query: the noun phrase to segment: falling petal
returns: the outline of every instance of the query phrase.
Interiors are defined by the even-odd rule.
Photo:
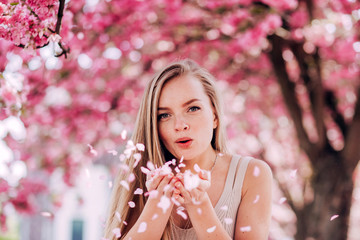
[[[126,158],[127,157],[123,154],[120,154],[119,159],[121,162],[124,162]]]
[[[181,164],[183,162],[184,158],[183,156],[182,156],[179,161]]]
[[[147,168],[152,171],[153,170],[155,170],[156,169],[153,163],[149,161],[147,163]]]
[[[141,233],[146,231],[147,226],[146,222],[141,222],[138,229],[138,232]]]
[[[144,195],[146,196],[149,196],[149,198],[153,199],[157,197],[158,195],[158,191],[156,190],[152,190],[148,192]]]
[[[118,152],[115,150],[110,150],[107,152],[113,155],[113,156],[117,155]]]
[[[287,199],[285,197],[282,197],[281,199],[280,197],[279,204],[281,204],[285,203]]]
[[[120,223],[121,220],[120,213],[117,211],[114,213],[116,214],[115,215],[118,219]]]
[[[142,166],[141,167],[141,171],[145,174],[149,174],[150,172],[150,170],[149,169]]]
[[[233,223],[233,219],[231,218],[224,218],[225,224],[229,225]]]
[[[112,230],[112,231],[116,237],[116,238],[120,238],[121,234],[120,232],[120,228],[116,228]]]
[[[216,227],[217,226],[214,226],[207,229],[208,234],[209,233],[211,233],[215,231]]]
[[[134,208],[135,207],[135,203],[133,201],[129,201],[128,204],[130,208]]]
[[[85,168],[85,172],[87,177],[90,178],[90,173],[88,168]]]
[[[152,218],[152,220],[154,220],[158,218],[158,214],[154,214]]]
[[[125,140],[127,135],[127,131],[125,130],[124,129],[121,133],[121,137],[124,141]]]
[[[129,224],[125,221],[123,221],[124,226],[125,225],[127,225]]]
[[[90,148],[90,153],[94,155],[95,156],[99,155],[98,154],[96,150],[89,144],[88,143],[88,147]]]
[[[333,220],[339,217],[339,215],[333,215],[330,219],[330,221],[334,221]]]
[[[260,173],[260,171],[259,167],[255,166],[254,169],[253,175],[256,177],[258,177]]]
[[[224,211],[228,211],[228,207],[229,206],[225,205],[220,208],[220,209]]]
[[[260,195],[256,195],[256,197],[254,201],[253,202],[254,204],[258,202],[260,197]]]
[[[109,188],[112,188],[113,184],[112,181],[109,181],[108,184]]]
[[[129,186],[127,182],[123,180],[119,183],[122,185],[122,186],[128,190],[129,190]]]
[[[181,163],[177,166],[180,168],[182,168],[186,166],[184,163]]]
[[[51,217],[54,215],[52,213],[44,211],[45,212],[41,212],[41,215],[45,217]]]
[[[133,182],[135,179],[135,175],[132,173],[131,173],[128,178],[129,183],[130,182]]]
[[[200,216],[202,213],[202,209],[200,208],[198,208],[197,211]]]
[[[175,172],[178,173],[180,172],[180,169],[177,167],[175,167]]]
[[[188,218],[186,214],[182,211],[181,210],[177,210],[177,214],[183,218],[185,220]]]
[[[176,159],[172,159],[172,161],[171,161],[173,166],[177,165],[176,164]]]
[[[140,153],[136,153],[133,155],[136,161],[135,162],[133,166],[134,169],[138,164],[141,159],[141,154]]]
[[[240,227],[240,231],[245,232],[250,232],[251,230],[251,226],[243,226],[245,227]]]
[[[170,199],[167,197],[163,195],[160,200],[160,201],[157,205],[158,207],[162,209],[164,214],[165,214],[168,208],[170,207],[171,203]]]
[[[139,151],[144,151],[145,149],[145,145],[141,143],[138,143],[137,142],[136,147]]]
[[[201,169],[198,164],[195,164],[194,167],[195,172],[199,173],[201,170]]]
[[[134,191],[134,195],[139,195],[143,194],[143,189],[139,188],[138,188]]]

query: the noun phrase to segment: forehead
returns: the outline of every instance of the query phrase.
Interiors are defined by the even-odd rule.
[[[180,76],[172,79],[165,83],[160,93],[159,106],[166,105],[168,103],[177,102],[181,103],[193,98],[199,99],[199,100],[208,102],[209,98],[207,95],[201,82],[197,77],[190,75],[183,75],[185,76]]]

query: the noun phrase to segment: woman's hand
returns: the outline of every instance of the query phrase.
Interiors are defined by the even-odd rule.
[[[207,171],[201,170],[198,174],[194,174],[190,172],[180,173],[175,176],[180,180],[175,183],[174,197],[180,204],[187,205],[192,204],[197,205],[202,203],[206,199],[207,193],[207,189],[211,186],[210,179],[210,173]]]

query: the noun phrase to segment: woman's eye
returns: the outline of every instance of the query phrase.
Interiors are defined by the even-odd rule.
[[[196,106],[191,107],[189,108],[189,112],[194,112],[199,110],[200,108]]]
[[[162,113],[164,114],[159,114],[158,116],[158,120],[160,120],[168,118],[170,115],[166,113]]]

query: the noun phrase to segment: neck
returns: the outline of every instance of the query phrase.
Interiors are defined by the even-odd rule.
[[[182,172],[185,172],[186,170],[190,170],[191,172],[196,173],[194,167],[196,163],[201,169],[209,171],[211,170],[214,164],[217,154],[217,152],[211,148],[211,151],[209,151],[203,154],[203,155],[193,159],[184,159],[182,163],[185,164],[185,167],[180,168],[181,173]]]

